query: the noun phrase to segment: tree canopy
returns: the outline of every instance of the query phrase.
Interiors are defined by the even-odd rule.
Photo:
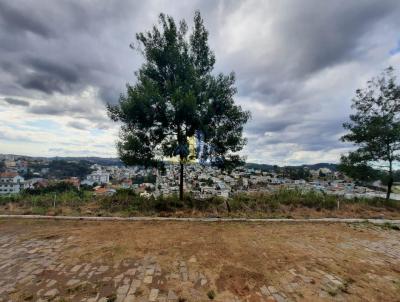
[[[127,93],[121,96],[117,105],[108,105],[108,111],[111,118],[122,123],[119,140],[117,147],[121,160],[128,165],[138,164],[148,166],[156,166],[165,158],[177,156],[181,165],[181,196],[182,194],[183,164],[193,157],[221,168],[230,168],[241,163],[241,159],[236,153],[242,149],[246,142],[242,134],[244,125],[251,115],[233,102],[236,91],[234,74],[225,75],[212,73],[215,62],[215,56],[208,46],[208,32],[198,11],[194,17],[194,27],[189,35],[187,23],[183,20],[176,24],[172,17],[160,13],[158,26],[154,25],[151,31],[136,34],[137,44],[131,46],[143,55],[145,62],[136,73],[137,81],[134,85],[127,84]],[[189,138],[195,136],[200,143],[195,155],[189,152]]]
[[[393,178],[393,162],[399,161],[400,139],[400,86],[396,83],[396,79],[393,68],[389,67],[378,77],[368,81],[366,88],[357,90],[352,106],[356,113],[350,115],[350,121],[342,125],[350,132],[342,137],[343,141],[354,143],[359,148],[341,158],[343,168],[352,171],[355,176],[367,179],[373,171],[370,166],[378,166],[383,167],[387,170],[389,175],[387,197],[389,200]]]

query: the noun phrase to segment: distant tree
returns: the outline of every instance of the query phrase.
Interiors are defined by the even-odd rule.
[[[362,160],[358,159],[358,152],[353,152],[347,155],[342,155],[341,158],[340,163],[338,167],[339,171],[352,178],[358,180],[362,182],[370,182],[379,179],[381,175],[378,170],[373,168],[373,167],[366,163]]]
[[[208,45],[208,33],[204,26],[200,13],[196,12],[194,18],[194,28],[189,36],[186,21],[180,21],[178,26],[172,17],[160,13],[159,20],[160,27],[154,26],[151,31],[135,35],[139,46],[131,48],[138,49],[146,61],[136,74],[137,78],[136,84],[127,86],[127,94],[121,96],[118,105],[108,105],[108,111],[111,119],[122,123],[119,141],[117,147],[120,158],[127,165],[159,166],[164,157],[178,157],[180,166],[180,199],[183,199],[184,164],[194,157],[198,158],[222,169],[231,168],[243,162],[236,152],[241,150],[246,141],[242,136],[243,126],[251,116],[234,103],[233,97],[236,92],[234,75],[212,74],[216,58]],[[203,148],[193,155],[189,151],[189,138],[195,136],[202,142]]]
[[[364,175],[368,178],[368,174],[372,172],[371,167],[377,165],[386,169],[388,174],[387,189],[386,199],[389,200],[393,181],[393,163],[399,160],[400,140],[400,86],[396,84],[396,79],[393,73],[393,68],[389,67],[383,72],[381,76],[368,81],[366,89],[357,89],[356,95],[353,101],[352,107],[356,112],[349,117],[351,121],[343,124],[344,128],[350,131],[341,139],[346,142],[353,142],[358,148],[358,149],[341,158],[342,166],[355,175]]]
[[[30,179],[34,177],[34,175],[31,168],[29,168],[25,171],[27,172],[23,174],[23,176],[26,180]]]
[[[51,193],[61,193],[71,191],[78,192],[78,189],[73,185],[69,183],[63,182],[58,182],[56,183],[50,184],[49,186],[42,188],[33,189],[29,188],[25,190],[25,194],[26,193],[33,195],[37,195]]]
[[[5,165],[3,160],[0,160],[0,172],[3,172],[5,169]]]
[[[213,182],[212,178],[208,178],[206,181],[207,186],[213,186],[214,184],[214,180]]]
[[[87,161],[82,160],[78,161],[54,160],[48,164],[49,172],[49,177],[53,177],[58,179],[70,177],[78,177],[82,179],[91,172],[91,163]]]

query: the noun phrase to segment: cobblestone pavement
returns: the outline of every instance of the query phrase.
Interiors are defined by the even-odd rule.
[[[206,243],[207,237],[202,237],[208,226],[201,225],[197,241],[203,242],[204,251],[190,249],[191,240],[196,240],[194,233],[192,238],[180,237],[180,242],[169,241],[171,252],[160,244],[160,249],[154,248],[158,238],[149,239],[136,237],[147,225],[142,225],[131,235],[132,241],[142,242],[137,246],[138,252],[127,250],[122,246],[112,246],[112,257],[108,258],[104,250],[109,247],[112,237],[82,239],[88,226],[88,233],[96,231],[92,226],[73,224],[72,229],[66,224],[64,233],[62,222],[52,227],[52,222],[26,225],[20,222],[2,221],[0,228],[0,301],[85,301],[89,302],[120,301],[165,301],[278,301],[400,301],[400,231],[385,230],[380,227],[359,226],[321,227],[334,232],[339,230],[347,233],[333,241],[322,233],[317,242],[296,236],[291,237],[290,228],[281,241],[285,243],[286,250],[280,245],[281,252],[268,248],[268,238],[274,243],[273,237],[264,231],[263,226],[249,227],[248,236],[241,249],[255,251],[255,255],[249,252],[249,258],[235,263],[235,245],[224,251],[226,259],[215,259],[215,252],[207,252],[208,248],[218,249],[218,239]],[[155,232],[158,227],[162,233],[163,222],[147,227]],[[115,231],[115,240],[123,234],[125,226]],[[270,265],[267,272],[263,266],[266,261]],[[318,227],[310,229],[310,233],[318,232]],[[94,245],[90,245],[91,240],[100,240]],[[107,230],[99,226],[99,233]],[[260,269],[249,269],[246,264]],[[174,225],[168,224],[173,233]],[[237,237],[242,236],[242,228]],[[159,239],[165,241],[166,236]]]

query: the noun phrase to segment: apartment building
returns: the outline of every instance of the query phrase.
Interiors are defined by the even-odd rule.
[[[0,194],[14,194],[19,193],[24,186],[24,178],[20,176],[15,172],[2,172],[4,173],[0,173]]]

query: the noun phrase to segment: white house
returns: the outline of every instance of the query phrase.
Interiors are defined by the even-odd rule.
[[[299,185],[305,185],[306,183],[307,182],[303,179],[297,179],[299,180],[294,180],[294,184]]]
[[[20,192],[24,185],[24,178],[20,176],[15,172],[3,172],[5,173],[0,173],[0,194],[15,194]]]
[[[104,172],[100,170],[97,170],[91,173],[92,174],[87,175],[86,180],[82,181],[81,185],[82,184],[92,185],[96,183],[99,184],[105,184],[109,183],[109,179],[110,175],[108,172]]]

